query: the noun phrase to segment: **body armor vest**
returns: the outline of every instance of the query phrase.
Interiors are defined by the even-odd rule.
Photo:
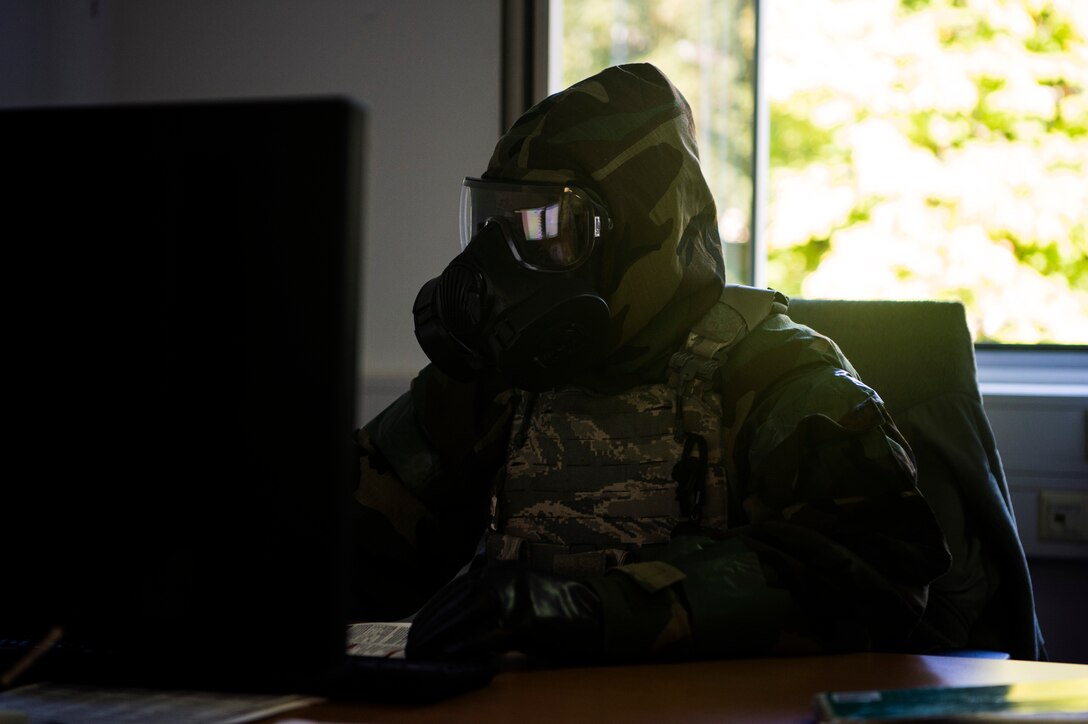
[[[532,567],[575,577],[594,575],[614,565],[646,559],[678,533],[727,528],[729,499],[721,419],[720,371],[728,350],[771,313],[785,310],[785,298],[772,291],[727,285],[719,301],[690,332],[682,349],[671,357],[666,382],[636,386],[617,394],[603,394],[572,386],[524,397],[516,417],[506,467],[499,477],[494,494],[492,527],[486,542],[491,559],[528,561]]]

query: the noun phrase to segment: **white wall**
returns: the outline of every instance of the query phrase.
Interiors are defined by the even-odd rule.
[[[13,106],[330,94],[344,94],[360,100],[369,110],[364,200],[363,349],[361,368],[368,382],[359,420],[368,419],[426,360],[414,339],[411,306],[418,289],[458,251],[456,219],[460,178],[483,171],[500,131],[500,0],[164,0],[0,0],[0,106]]]

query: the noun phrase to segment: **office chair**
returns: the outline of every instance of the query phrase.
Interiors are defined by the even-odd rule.
[[[931,586],[929,602],[918,635],[944,641],[940,648],[955,655],[985,655],[989,652],[1006,652],[1018,660],[1046,658],[1035,612],[1030,573],[1017,531],[1006,479],[977,384],[974,350],[962,303],[938,301],[865,301],[792,299],[788,316],[835,341],[864,382],[877,391],[916,455],[919,488],[930,503],[946,535],[953,558],[952,568]]]

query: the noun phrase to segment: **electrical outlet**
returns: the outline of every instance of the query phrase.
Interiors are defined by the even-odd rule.
[[[1045,491],[1040,491],[1039,512],[1040,516],[1038,533],[1040,540],[1088,543],[1088,492],[1072,491]]]

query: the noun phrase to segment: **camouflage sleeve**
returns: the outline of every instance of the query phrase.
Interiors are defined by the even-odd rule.
[[[948,569],[949,555],[933,513],[918,492],[912,454],[874,392],[861,383],[833,343],[777,314],[735,347],[724,371],[723,408],[732,502],[728,532],[674,539],[659,561],[614,569],[596,586],[606,605],[606,637],[615,651],[615,636],[626,636],[624,646],[699,655],[731,655],[909,648],[909,636],[925,609],[929,583]]]
[[[358,619],[391,620],[409,616],[471,558],[488,517],[492,479],[501,461],[516,400],[513,393],[485,382],[470,384],[454,382],[430,365],[414,379],[411,389],[355,433],[360,452],[360,474],[352,514],[354,545],[353,577],[354,615]]]

